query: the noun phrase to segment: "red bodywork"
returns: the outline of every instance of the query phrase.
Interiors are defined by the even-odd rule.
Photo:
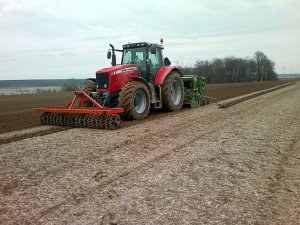
[[[119,65],[111,67],[101,69],[97,71],[96,72],[96,77],[98,73],[109,73],[109,81],[108,88],[104,89],[97,89],[97,91],[102,92],[112,92],[117,90],[121,90],[122,87],[129,82],[132,81],[131,77],[139,77],[138,69],[136,64],[127,64],[123,65]],[[166,77],[171,71],[175,70],[179,72],[181,74],[180,70],[177,67],[173,66],[161,66],[157,72],[155,77],[154,84],[155,85],[162,85]]]
[[[170,72],[174,70],[179,72],[182,76],[182,74],[178,68],[174,66],[161,66],[158,71],[155,78],[154,83],[154,85],[162,85],[166,77]]]
[[[109,81],[108,88],[104,89],[97,89],[97,91],[102,92],[112,92],[118,90],[120,90],[124,85],[130,81],[131,81],[130,77],[139,77],[137,65],[135,64],[127,64],[125,65],[119,65],[111,67],[101,69],[97,71],[96,72],[96,77],[98,73],[109,73]]]
[[[37,108],[34,110],[37,112],[49,112],[54,113],[52,112],[60,113],[64,113],[85,114],[118,114],[124,112],[124,108],[106,108],[102,106],[87,94],[86,93],[81,91],[77,91],[76,93],[75,91],[75,95],[71,101],[65,106],[57,106],[53,107]],[[85,107],[85,101],[86,99],[90,101],[94,104],[95,107]],[[80,99],[81,103],[80,107],[76,106],[78,105],[76,104]]]

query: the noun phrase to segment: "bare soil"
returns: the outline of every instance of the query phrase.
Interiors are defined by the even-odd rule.
[[[300,103],[300,81],[292,85],[241,103],[227,109],[218,109],[214,104],[147,119],[133,125],[114,130],[72,129],[1,145],[0,154],[0,224],[7,224],[231,224],[300,224]]]
[[[40,114],[35,112],[34,109],[38,107],[62,105],[66,105],[68,101],[72,98],[74,92],[60,92],[56,93],[27,94],[21,95],[0,95],[0,134],[7,132],[23,129],[39,126],[40,124]],[[207,91],[207,95],[222,100],[265,89],[269,88],[289,82],[291,80],[280,80],[276,81],[253,83],[241,83],[219,84],[210,84],[206,85]],[[158,116],[156,111],[156,115],[150,115],[150,118]],[[214,102],[213,98],[210,102]]]
[[[6,132],[28,128],[38,126],[40,125],[40,114],[35,112],[34,109],[38,107],[46,106],[61,105],[66,105],[72,97],[74,93],[72,92],[59,92],[55,93],[46,93],[34,94],[12,95],[0,95],[0,126],[0,133],[4,133]]]
[[[207,93],[208,96],[216,97],[218,102],[219,101],[236,97],[238,96],[247,94],[253,92],[259,91],[270,88],[287,83],[293,80],[289,79],[285,79],[287,80],[282,80],[263,82],[254,82],[236,83],[214,84],[210,84],[206,85]],[[216,100],[212,100],[211,102],[215,102]]]

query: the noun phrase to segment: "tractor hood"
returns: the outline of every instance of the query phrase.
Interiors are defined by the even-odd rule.
[[[133,77],[138,77],[139,73],[138,68],[136,64],[125,64],[123,65],[119,65],[101,69],[96,72],[96,90],[100,92],[113,92],[121,90],[122,87],[129,82],[132,78]]]
[[[136,64],[123,64],[125,65],[120,65],[104,68],[97,70],[96,73],[105,73],[120,74],[129,72],[138,71],[138,68]]]

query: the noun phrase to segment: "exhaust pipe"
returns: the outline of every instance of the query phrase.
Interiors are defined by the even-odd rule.
[[[116,60],[115,49],[113,45],[111,44],[109,44],[112,49],[112,63],[111,64],[112,66],[116,66]]]

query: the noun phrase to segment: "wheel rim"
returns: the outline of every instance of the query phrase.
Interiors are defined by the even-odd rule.
[[[180,102],[182,97],[181,86],[179,81],[178,80],[174,80],[171,85],[171,99],[174,105],[178,105]]]
[[[147,104],[146,105],[147,100],[146,95],[142,90],[139,90],[135,93],[134,98],[134,107],[136,112],[140,114],[144,112],[146,108]]]

